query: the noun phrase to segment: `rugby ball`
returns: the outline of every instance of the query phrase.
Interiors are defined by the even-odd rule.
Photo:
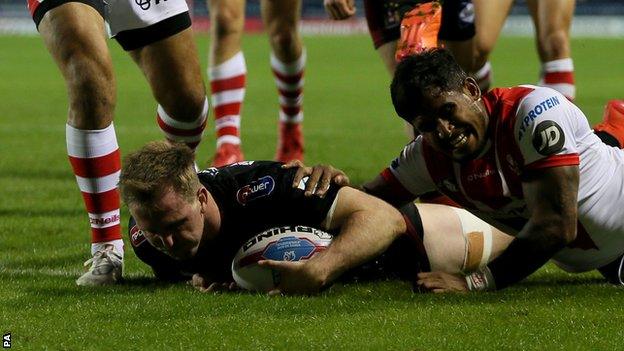
[[[255,235],[242,245],[232,261],[232,276],[239,287],[249,290],[265,292],[270,290],[279,284],[279,274],[268,268],[259,266],[257,262],[264,259],[283,261],[299,261],[308,259],[327,248],[331,242],[332,236],[326,232],[310,227],[297,225],[272,228]]]

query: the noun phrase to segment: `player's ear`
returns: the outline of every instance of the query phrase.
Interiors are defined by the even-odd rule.
[[[464,88],[467,94],[468,95],[473,98],[474,101],[480,100],[481,96],[481,91],[476,80],[472,77],[467,77],[464,81]]]
[[[207,205],[209,196],[208,191],[205,187],[201,186],[197,191],[196,195],[202,209],[203,212],[204,207]]]

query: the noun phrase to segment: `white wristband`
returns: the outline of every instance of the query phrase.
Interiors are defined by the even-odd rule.
[[[495,290],[495,283],[491,272],[487,266],[482,269],[478,271],[472,273],[466,276],[466,280],[469,291],[476,291]]]

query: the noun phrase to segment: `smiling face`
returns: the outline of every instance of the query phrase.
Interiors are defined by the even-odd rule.
[[[486,145],[487,140],[488,116],[480,99],[480,91],[473,78],[467,78],[462,91],[441,91],[431,89],[424,94],[420,111],[410,122],[419,133],[437,150],[447,155],[456,161],[461,162],[476,157]]]
[[[163,191],[161,195],[157,197],[149,209],[138,206],[130,206],[130,211],[135,219],[138,226],[143,231],[146,238],[152,245],[176,259],[183,260],[193,258],[197,253],[203,238],[215,235],[215,229],[210,224],[211,219],[218,218],[219,214],[215,207],[210,206],[208,202],[211,198],[203,186],[199,191],[196,199],[189,201],[179,194],[169,188]]]

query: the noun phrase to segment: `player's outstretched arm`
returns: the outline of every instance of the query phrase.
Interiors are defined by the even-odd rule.
[[[344,272],[373,258],[384,252],[391,243],[400,235],[406,231],[405,221],[399,212],[390,205],[382,201],[353,188],[344,187],[338,192],[335,209],[329,223],[323,223],[326,229],[340,228],[339,235],[335,236],[331,244],[327,250],[306,261],[291,262],[285,261],[260,261],[259,264],[269,267],[280,272],[281,282],[271,294],[279,293],[296,294],[307,294],[316,293],[330,284]]]
[[[531,215],[528,222],[503,254],[489,264],[488,267],[493,277],[496,288],[500,289],[522,280],[545,264],[555,253],[573,241],[576,237],[576,233],[578,205],[577,201],[579,182],[579,171],[578,166],[566,166],[543,169],[522,183],[528,209]]]

